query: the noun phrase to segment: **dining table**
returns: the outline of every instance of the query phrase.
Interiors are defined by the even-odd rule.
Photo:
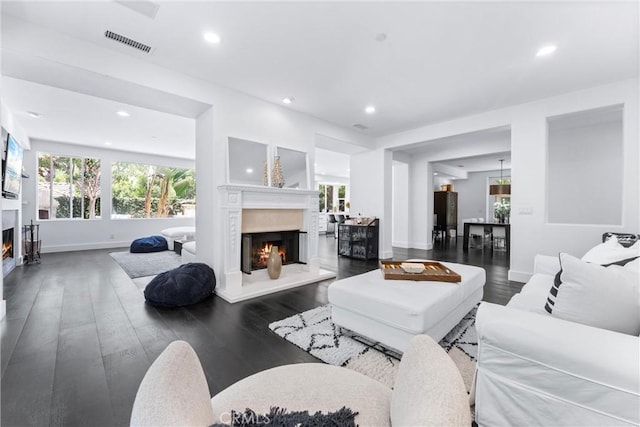
[[[469,246],[469,234],[470,226],[473,225],[484,226],[485,232],[490,231],[493,239],[493,228],[497,227],[501,227],[505,229],[505,244],[507,255],[510,251],[510,223],[479,222],[464,222],[463,241],[463,252],[468,252]],[[491,247],[493,251],[493,241]]]

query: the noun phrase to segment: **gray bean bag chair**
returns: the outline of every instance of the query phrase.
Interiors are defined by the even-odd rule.
[[[150,236],[137,239],[132,242],[130,246],[130,253],[143,253],[156,252],[168,250],[168,246],[167,241],[163,236],[159,236]]]
[[[189,263],[168,271],[157,275],[146,287],[144,291],[144,295],[148,303],[155,306],[168,307],[174,307],[190,305],[197,303],[212,295],[216,285],[216,281],[214,271],[207,265],[203,263]]]

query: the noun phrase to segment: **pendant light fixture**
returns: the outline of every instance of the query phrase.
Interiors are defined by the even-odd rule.
[[[511,184],[505,184],[503,180],[503,165],[504,159],[500,159],[501,166],[499,171],[501,171],[499,184],[490,184],[490,195],[501,196],[506,195],[510,195]]]

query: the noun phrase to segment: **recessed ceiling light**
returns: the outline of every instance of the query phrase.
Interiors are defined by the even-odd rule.
[[[548,45],[541,48],[540,48],[536,54],[536,56],[545,56],[550,54],[556,51],[557,47],[558,46],[552,45]]]
[[[376,108],[374,106],[370,105],[365,108],[365,112],[368,114],[372,114],[376,112]]]
[[[127,112],[123,110],[119,110],[121,111],[117,111],[116,114],[121,117],[130,117],[130,114]]]
[[[376,35],[375,40],[379,42],[382,42],[386,40],[387,39],[387,35],[384,33],[380,33]]]
[[[458,165],[457,166],[457,167],[462,168],[465,166],[460,164]]]
[[[253,173],[253,169],[251,168],[247,168],[246,171],[247,174],[249,174]]]
[[[35,118],[39,118],[42,116],[38,113],[33,111],[27,111],[27,114],[32,117]]]
[[[211,32],[205,32],[203,36],[204,40],[212,44],[216,44],[220,43],[221,39],[221,38],[218,34]]]
[[[436,176],[439,174],[436,172],[434,172],[433,175]]]
[[[296,99],[291,97],[290,97],[286,97],[282,99],[282,102],[286,104],[290,104]]]
[[[451,177],[451,180],[455,180],[458,178],[455,177]]]
[[[112,145],[113,144],[109,141],[105,141],[105,143],[104,144],[108,146]]]

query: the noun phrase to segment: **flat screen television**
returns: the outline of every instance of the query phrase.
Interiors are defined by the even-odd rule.
[[[15,199],[19,198],[21,184],[22,172],[23,150],[16,140],[8,133],[2,172],[2,196],[6,198]]]

